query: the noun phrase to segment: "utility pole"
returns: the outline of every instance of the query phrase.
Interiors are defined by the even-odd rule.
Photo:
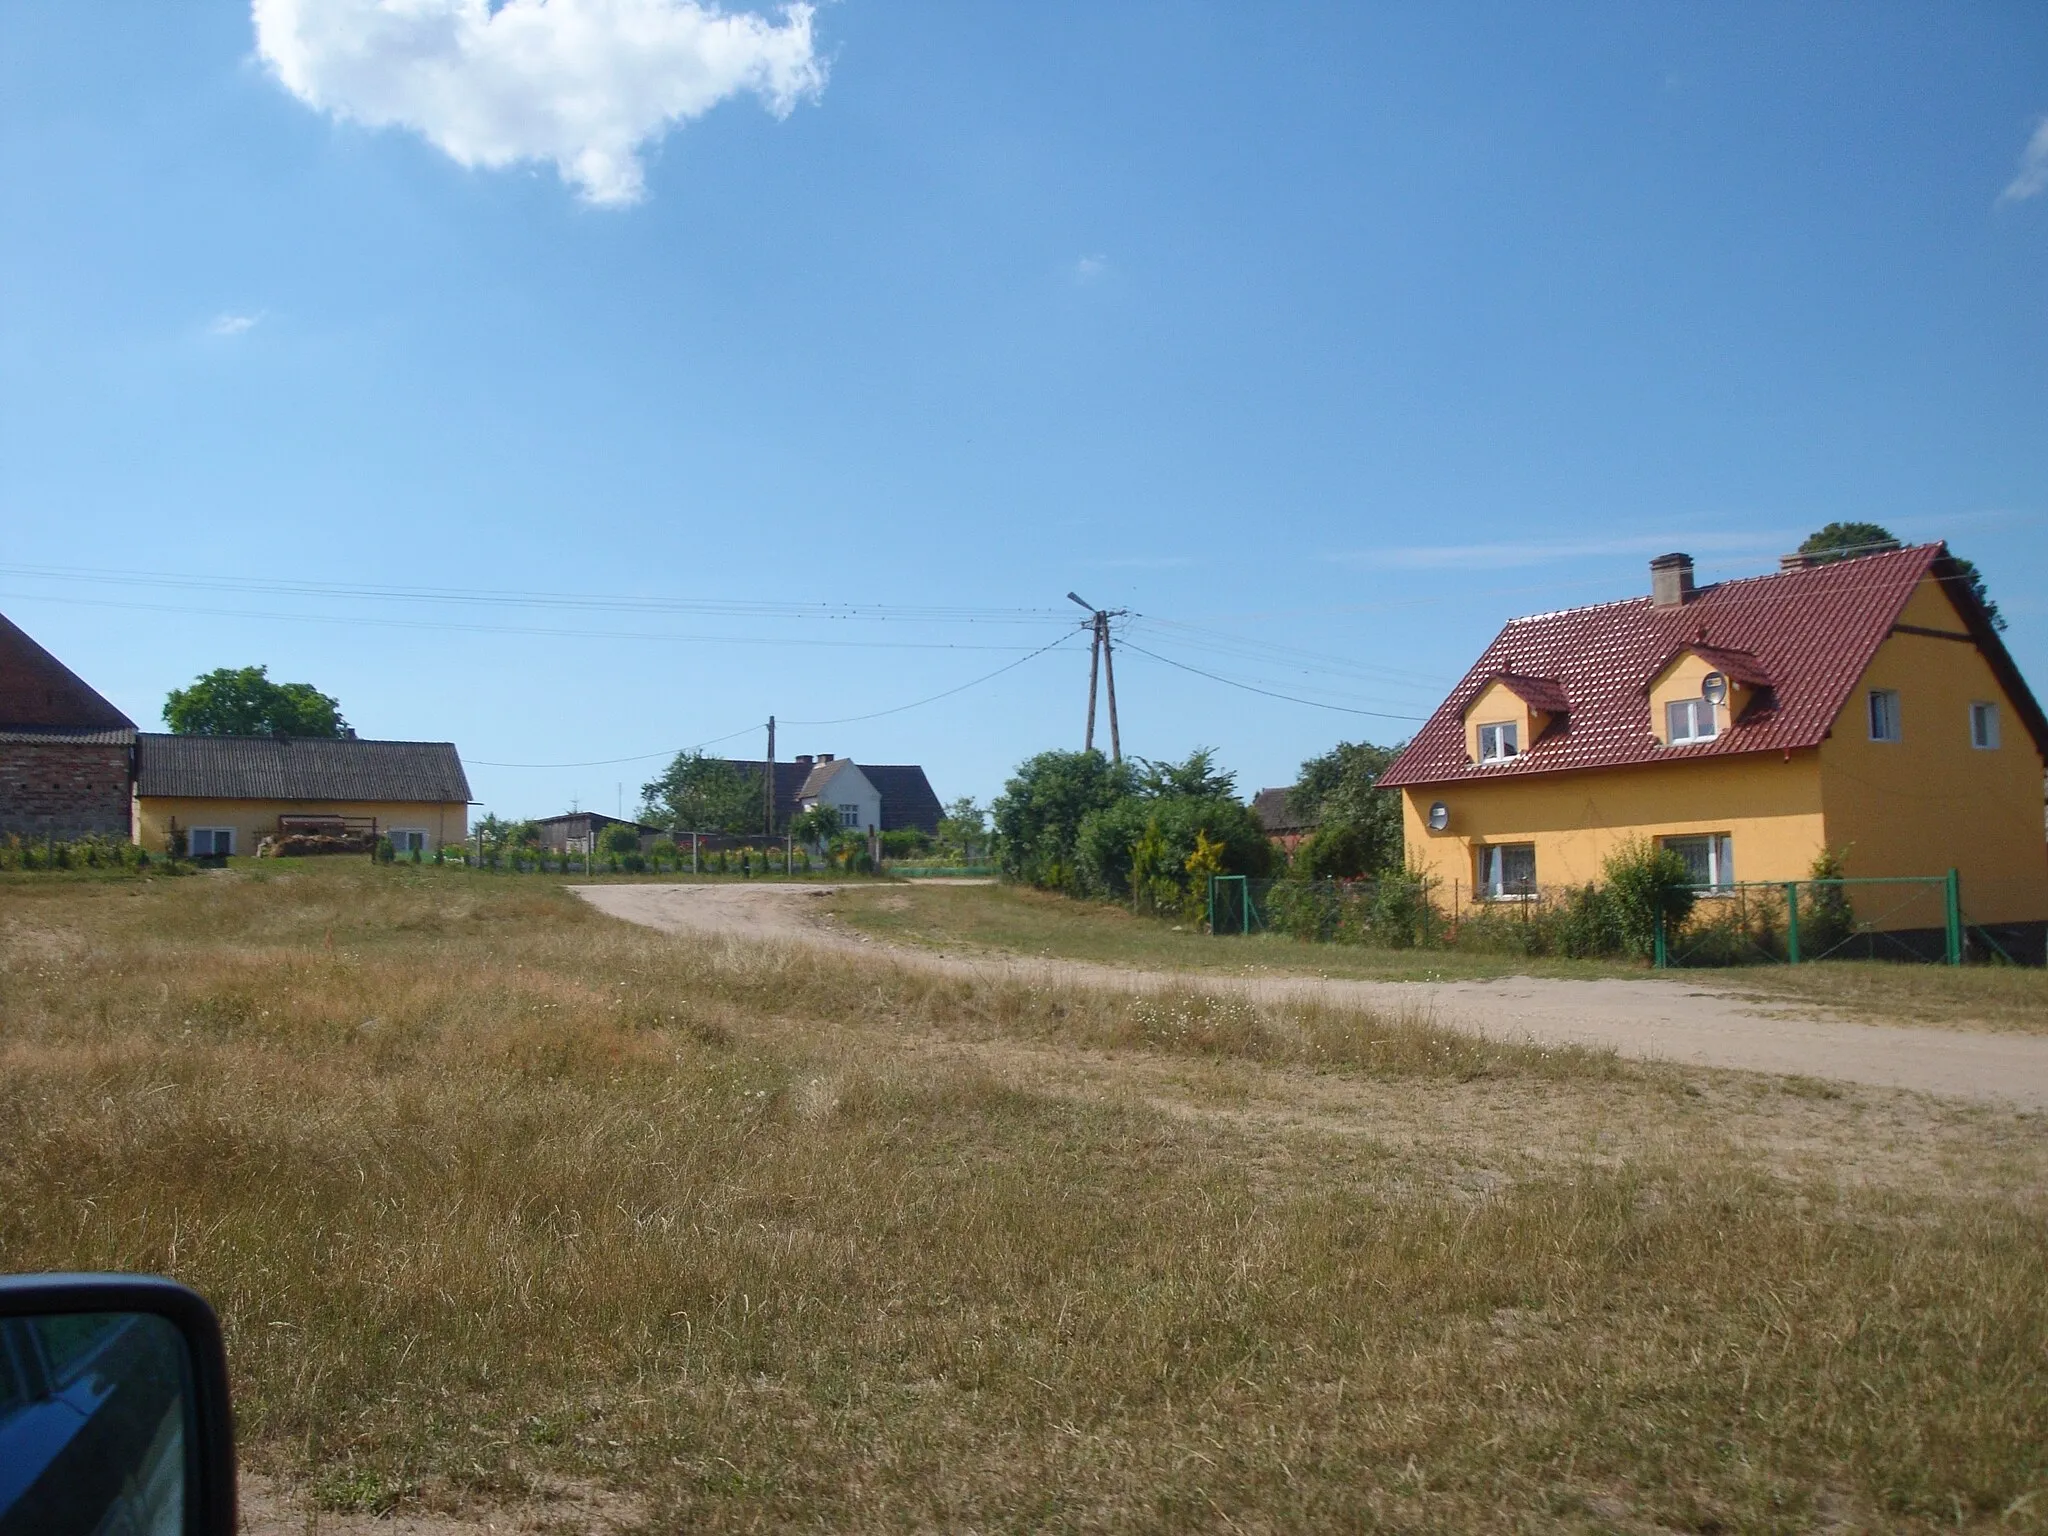
[[[1091,614],[1092,641],[1087,728],[1084,750],[1093,750],[1096,714],[1098,666],[1106,689],[1113,763],[1121,763],[1120,736],[1112,658],[1111,619],[1126,616],[1127,610],[1099,610],[1071,590],[1066,596]]]
[[[764,779],[764,832],[772,838],[775,822],[775,795],[776,725],[775,718],[772,714],[767,721],[767,746]]]

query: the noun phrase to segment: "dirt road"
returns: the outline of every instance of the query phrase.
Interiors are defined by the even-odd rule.
[[[1063,960],[949,954],[877,943],[824,922],[817,903],[832,887],[634,884],[572,887],[575,893],[609,915],[664,931],[791,942],[887,956],[896,962],[958,974],[1147,991],[1165,988],[1234,991],[1262,1001],[1305,998],[1396,1013],[1421,1012],[1441,1025],[1503,1039],[1611,1048],[1630,1057],[1830,1079],[2048,1111],[2048,1038],[1864,1024],[1832,1018],[1822,1011],[1779,1002],[1765,1005],[1667,980],[1563,980],[1526,978],[1440,983],[1383,982],[1311,977],[1238,977],[1150,971]]]

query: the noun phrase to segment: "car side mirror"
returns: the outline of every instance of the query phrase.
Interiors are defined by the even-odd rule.
[[[115,1275],[0,1276],[0,1536],[234,1536],[236,1521],[234,1450],[225,1357],[218,1319],[198,1293],[166,1278]]]

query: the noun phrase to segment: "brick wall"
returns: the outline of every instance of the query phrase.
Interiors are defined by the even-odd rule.
[[[131,828],[130,749],[124,745],[26,741],[0,741],[0,834],[70,837],[91,833],[127,839]]]

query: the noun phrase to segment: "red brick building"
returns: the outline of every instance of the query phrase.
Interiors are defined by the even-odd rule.
[[[126,840],[130,834],[136,729],[133,722],[4,616],[0,616],[0,835],[65,837],[98,834]]]

